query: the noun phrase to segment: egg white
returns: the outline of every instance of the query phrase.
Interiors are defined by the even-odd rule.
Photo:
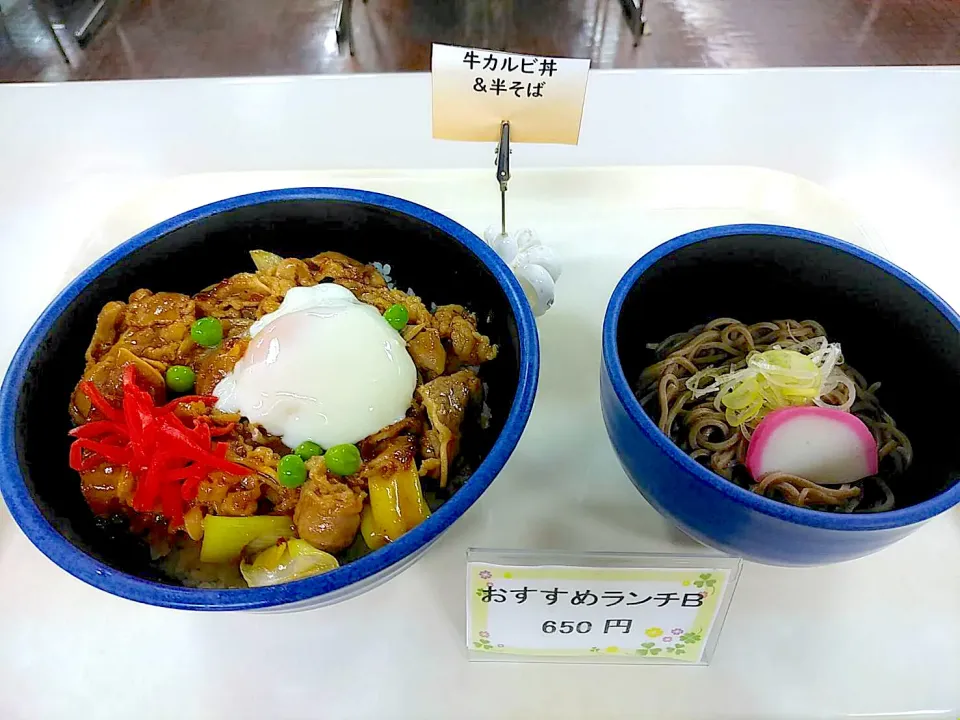
[[[350,291],[334,283],[289,289],[280,307],[255,322],[250,329],[251,341],[243,357],[215,389],[216,407],[225,412],[237,412],[280,438],[290,449],[309,439],[325,449],[339,444],[354,443],[403,418],[410,406],[417,379],[416,368],[399,333],[388,324],[377,309],[357,300]]]

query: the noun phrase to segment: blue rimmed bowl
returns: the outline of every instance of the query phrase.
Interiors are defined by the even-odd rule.
[[[95,587],[129,599],[158,606],[196,610],[299,609],[338,602],[383,582],[411,563],[478,499],[503,467],[518,442],[532,408],[539,372],[539,347],[534,318],[517,279],[491,249],[464,227],[427,208],[391,196],[346,189],[302,188],[255,193],[220,201],[182,214],[146,230],[104,256],[75,279],[44,311],[19,347],[0,389],[0,490],[16,522],[35,545],[61,568]],[[463,486],[423,523],[397,541],[326,574],[274,587],[220,590],[187,588],[173,584],[151,563],[144,544],[94,518],[81,496],[78,478],[67,466],[70,392],[83,371],[85,351],[101,306],[141,288],[193,293],[232,274],[252,269],[248,252],[259,247],[284,256],[308,257],[323,251],[339,251],[365,262],[389,264],[396,287],[413,288],[427,302],[464,304],[478,314],[481,330],[500,346],[499,357],[482,368],[492,420],[487,429],[475,428],[464,434],[462,454],[471,473]]]
[[[834,238],[794,228],[763,225],[738,225],[704,229],[678,237],[652,250],[632,266],[617,285],[605,314],[602,336],[601,404],[608,435],[626,473],[645,499],[686,533],[706,544],[747,559],[776,565],[821,565],[859,557],[889,545],[960,502],[960,457],[956,452],[956,430],[947,410],[960,404],[960,316],[920,281],[878,256]],[[794,507],[747,491],[704,468],[679,449],[644,411],[633,392],[642,370],[654,360],[646,345],[716,317],[735,317],[747,322],[784,318],[817,319],[843,348],[846,359],[871,381],[882,381],[880,396],[885,408],[912,441],[915,459],[911,468],[896,485],[897,510],[872,514],[835,514]]]

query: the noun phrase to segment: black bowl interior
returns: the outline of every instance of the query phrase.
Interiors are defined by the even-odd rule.
[[[67,412],[69,398],[84,369],[84,354],[101,307],[110,300],[123,299],[138,288],[194,293],[232,274],[253,269],[248,251],[261,248],[288,257],[308,257],[323,251],[338,251],[362,261],[389,264],[397,288],[412,288],[428,304],[463,304],[478,314],[481,330],[500,346],[499,357],[481,368],[493,420],[488,428],[471,427],[464,433],[460,474],[465,476],[482,461],[501,431],[516,393],[520,363],[517,325],[506,296],[493,274],[475,255],[445,233],[420,219],[376,206],[347,201],[317,200],[290,200],[233,209],[186,225],[161,237],[113,264],[64,309],[30,362],[17,407],[17,448],[21,470],[32,496],[49,522],[73,544],[114,568],[147,579],[168,582],[149,562],[145,544],[133,541],[123,526],[97,522],[82,499],[76,474],[67,466],[69,418]]]
[[[898,508],[912,505],[936,495],[953,483],[960,466],[955,450],[957,432],[942,410],[960,404],[960,344],[957,330],[947,318],[913,288],[869,262],[829,246],[793,238],[765,235],[739,235],[709,239],[680,248],[659,260],[642,275],[626,299],[618,325],[618,351],[627,379],[633,385],[655,356],[645,345],[719,317],[733,317],[747,323],[789,318],[819,320],[832,340],[841,343],[846,360],[871,382],[880,381],[879,399],[914,445],[914,464],[895,489]]]

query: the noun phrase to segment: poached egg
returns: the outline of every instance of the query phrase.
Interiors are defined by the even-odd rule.
[[[375,307],[359,302],[348,289],[331,283],[307,287],[289,289],[279,308],[256,321],[250,328],[251,341],[243,357],[214,390],[219,410],[239,413],[281,439],[290,449],[309,439],[326,449],[337,444],[353,444],[404,417],[410,405],[417,380],[416,368],[399,333],[390,326]]]

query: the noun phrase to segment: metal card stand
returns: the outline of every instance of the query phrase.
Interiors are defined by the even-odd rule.
[[[510,125],[508,121],[504,121],[501,125],[500,137],[495,151],[496,175],[500,190],[501,200],[501,235],[507,236],[506,215],[506,194],[510,177],[510,156],[511,152],[510,143]]]
[[[501,121],[500,137],[495,150],[496,177],[500,191],[501,207],[501,222],[498,230],[495,226],[489,226],[484,234],[484,240],[516,275],[535,315],[540,316],[552,306],[554,299],[555,285],[561,274],[561,265],[553,250],[543,245],[532,228],[524,228],[508,233],[506,218],[506,200],[508,183],[511,178],[510,159],[512,151],[510,144],[511,130],[509,121]]]

